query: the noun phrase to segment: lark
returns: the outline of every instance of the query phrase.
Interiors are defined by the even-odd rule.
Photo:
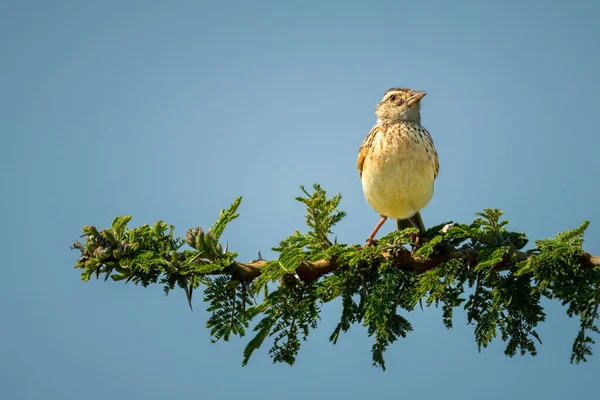
[[[420,235],[426,231],[420,213],[430,201],[434,192],[434,183],[438,175],[439,167],[438,156],[431,135],[421,124],[420,103],[427,93],[406,88],[392,88],[387,91],[376,108],[377,122],[366,137],[359,151],[357,166],[362,183],[363,192],[368,203],[380,216],[380,220],[366,240],[366,245],[372,245],[378,231],[388,218],[396,219],[399,230],[411,227],[419,229],[415,245],[418,246]]]

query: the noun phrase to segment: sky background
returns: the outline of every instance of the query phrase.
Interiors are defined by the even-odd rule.
[[[208,227],[235,196],[244,195],[240,218],[229,226],[223,237],[242,260],[274,255],[268,250],[295,229],[304,229],[304,207],[295,201],[300,186],[319,182],[331,193],[343,193],[341,208],[349,214],[336,231],[340,242],[362,243],[379,218],[364,199],[355,165],[358,148],[375,121],[374,107],[388,88],[402,86],[426,91],[421,120],[435,140],[441,167],[433,199],[422,215],[427,226],[447,221],[470,222],[483,207],[501,207],[513,230],[526,232],[531,240],[549,237],[591,219],[585,249],[600,254],[598,97],[600,93],[600,3],[592,1],[439,1],[341,2],[61,1],[0,1],[0,150],[2,285],[0,296],[0,397],[5,399],[324,398],[535,398],[556,399],[592,397],[598,392],[600,346],[587,364],[568,364],[578,322],[568,318],[560,305],[547,303],[547,321],[538,329],[544,342],[537,357],[505,358],[501,341],[479,354],[463,312],[457,312],[454,330],[446,331],[437,308],[408,315],[416,331],[389,348],[386,373],[371,366],[371,340],[358,325],[333,346],[327,340],[339,317],[339,302],[325,307],[320,325],[301,349],[296,365],[272,364],[265,345],[241,368],[242,349],[249,338],[211,345],[200,295],[190,313],[182,290],[165,297],[161,287],[144,288],[104,281],[83,282],[74,268],[79,253],[68,249],[84,225],[108,226],[115,215],[133,215],[132,226],[163,220],[174,225],[179,236],[192,226]],[[395,228],[390,222],[381,233]]]

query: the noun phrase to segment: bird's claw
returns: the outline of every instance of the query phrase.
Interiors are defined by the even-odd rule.
[[[366,241],[365,246],[367,247],[374,246],[377,242],[377,240],[373,238],[367,238]]]
[[[419,247],[421,242],[421,238],[419,234],[411,234],[410,236],[414,243],[412,246],[411,255],[415,255],[414,254]]]

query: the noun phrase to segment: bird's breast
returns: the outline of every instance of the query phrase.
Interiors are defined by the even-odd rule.
[[[373,139],[369,152],[366,156],[361,178],[364,193],[368,202],[379,214],[394,218],[409,218],[427,205],[433,194],[434,182],[437,171],[437,155],[430,136],[425,129],[418,124],[402,125],[393,126],[383,126]]]

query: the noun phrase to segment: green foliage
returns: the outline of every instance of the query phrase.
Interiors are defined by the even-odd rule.
[[[363,301],[364,317],[363,325],[367,326],[369,336],[375,336],[375,342],[372,347],[373,364],[385,370],[385,362],[383,356],[388,347],[400,337],[406,337],[407,333],[413,330],[408,320],[397,313],[397,309],[401,302],[405,287],[412,282],[411,275],[396,269],[390,265],[382,269],[380,274],[371,273],[366,282]]]
[[[453,324],[452,320],[454,307],[458,306],[465,300],[462,296],[465,283],[468,278],[468,270],[463,268],[463,263],[459,260],[453,259],[441,265],[422,274],[413,286],[410,292],[410,300],[413,307],[424,299],[427,306],[433,305],[438,306],[442,303],[443,315],[443,323],[448,329],[452,328]]]
[[[337,211],[341,198],[339,194],[328,200],[326,193],[319,185],[315,184],[313,194],[309,194],[302,185],[301,189],[307,197],[297,197],[296,200],[304,204],[307,210],[306,219],[309,230],[305,235],[296,231],[271,250],[280,254],[277,260],[270,262],[262,269],[261,274],[251,285],[252,293],[259,293],[270,282],[278,281],[286,275],[293,275],[302,261],[315,261],[323,258],[328,260],[346,246],[334,245],[329,237],[332,233],[331,229],[345,216],[344,212]]]
[[[296,200],[304,204],[307,208],[306,221],[310,231],[305,235],[308,246],[322,247],[324,250],[332,245],[328,236],[332,233],[331,228],[334,226],[346,216],[345,212],[338,211],[338,207],[341,200],[341,195],[337,194],[331,199],[327,199],[326,192],[317,184],[313,184],[314,191],[312,195],[302,186],[300,188],[306,197],[296,197]]]
[[[586,357],[592,354],[591,346],[595,342],[587,332],[600,333],[596,320],[598,315],[598,306],[600,302],[600,267],[582,269],[579,264],[583,256],[583,235],[590,222],[586,221],[575,230],[568,230],[558,234],[555,238],[536,241],[536,249],[530,252],[535,255],[520,264],[517,274],[523,276],[532,275],[537,287],[547,298],[560,300],[563,305],[567,306],[567,314],[571,317],[578,316],[580,320],[580,329],[574,341],[571,362],[587,361]]]
[[[173,226],[168,226],[161,221],[157,221],[154,226],[143,225],[131,230],[127,229],[127,224],[130,220],[131,216],[115,217],[112,227],[98,231],[94,226],[86,226],[82,228],[86,239],[85,246],[78,242],[74,245],[83,252],[75,268],[82,268],[82,280],[87,281],[94,274],[98,277],[103,274],[107,280],[109,276],[115,281],[125,280],[146,286],[153,283],[157,283],[163,273],[174,267],[171,261],[171,254],[175,253],[182,246],[183,242],[180,238],[173,238]],[[160,283],[168,283],[162,279]]]
[[[441,243],[443,239],[443,235],[437,235],[429,241],[424,243],[415,251],[414,256],[419,257],[424,259],[428,259],[430,255],[434,253],[435,247]]]
[[[174,228],[158,220],[152,227],[146,224],[132,229],[127,227],[130,216],[117,217],[113,220],[112,227],[98,231],[94,226],[86,226],[82,228],[86,240],[84,244],[77,241],[73,247],[81,250],[81,255],[75,267],[83,269],[82,280],[87,281],[94,274],[98,277],[103,274],[115,281],[131,282],[145,286],[157,283],[163,284],[166,295],[177,286],[186,290],[190,302],[192,291],[203,282],[207,282],[205,275],[225,270],[234,263],[238,253],[229,251],[217,242],[226,225],[238,216],[235,212],[242,198],[237,198],[229,209],[221,212],[220,219],[212,226],[216,233],[206,233],[200,228],[194,228],[187,231],[185,239],[174,237]],[[186,243],[192,249],[180,250]]]
[[[312,193],[301,187],[303,196],[297,198],[306,208],[307,232],[295,231],[272,249],[278,257],[270,261],[260,261],[260,274],[239,274],[249,266],[236,261],[237,253],[229,251],[220,241],[223,231],[230,222],[237,218],[241,197],[222,213],[207,233],[201,228],[189,229],[184,239],[174,237],[174,228],[161,221],[128,229],[129,216],[115,218],[111,227],[99,231],[93,226],[83,226],[85,243],[76,242],[74,247],[82,252],[76,267],[82,269],[81,278],[87,282],[92,276],[144,285],[160,283],[167,294],[176,287],[184,289],[191,305],[193,291],[201,286],[210,316],[207,323],[213,342],[253,333],[243,353],[242,365],[246,365],[252,355],[267,341],[269,345],[268,353],[274,362],[294,364],[302,344],[317,326],[321,308],[327,302],[337,302],[341,307],[340,319],[329,339],[334,345],[354,325],[363,325],[373,340],[372,353],[374,365],[386,369],[384,354],[390,346],[413,330],[408,316],[419,307],[442,307],[442,324],[451,329],[456,308],[465,310],[468,323],[474,325],[474,340],[480,351],[498,338],[504,342],[506,356],[537,354],[536,344],[542,343],[536,327],[546,318],[541,303],[543,298],[558,300],[564,305],[568,316],[580,318],[580,326],[572,348],[571,362],[585,361],[592,354],[593,336],[600,333],[597,322],[600,299],[600,267],[584,262],[583,237],[588,221],[576,229],[560,233],[554,238],[535,241],[535,247],[523,252],[529,241],[524,233],[508,231],[508,221],[501,219],[502,211],[487,208],[470,224],[443,224],[429,228],[421,237],[421,246],[411,255],[406,246],[412,244],[416,230],[412,228],[388,234],[369,247],[336,243],[333,230],[346,214],[339,210],[340,194],[329,198],[320,185],[313,185]],[[332,271],[308,282],[301,279],[298,271],[317,261],[337,266]]]
[[[221,210],[219,218],[211,227],[210,232],[212,232],[212,235],[215,242],[219,240],[221,235],[228,224],[239,216],[236,212],[238,208],[241,203],[242,197],[238,196],[227,210]]]
[[[283,362],[293,365],[301,345],[300,339],[306,340],[311,328],[316,328],[319,316],[320,309],[312,292],[306,288],[304,284],[298,282],[290,284],[282,283],[279,288],[267,296],[262,304],[248,311],[251,317],[262,313],[263,317],[254,329],[256,335],[247,345],[245,349],[242,364],[246,365],[254,351],[259,348],[268,336],[273,336],[273,343],[269,352],[274,362]]]
[[[205,295],[204,300],[208,305],[207,311],[212,313],[207,323],[207,328],[211,328],[210,333],[213,338],[213,343],[222,338],[224,341],[228,341],[231,335],[244,336],[246,330],[249,326],[249,322],[246,316],[246,306],[255,304],[253,298],[249,296],[245,283],[230,278],[226,276],[220,276],[206,281]]]
[[[488,278],[483,278],[481,274],[477,281],[475,293],[471,296],[465,306],[469,321],[476,323],[475,332],[475,338],[479,349],[487,347],[500,330],[502,340],[506,342],[505,355],[512,357],[518,352],[522,355],[528,354],[537,355],[534,339],[542,343],[535,328],[539,322],[544,321],[545,315],[540,304],[540,293],[531,286],[531,281],[529,277],[518,277],[511,273],[504,275],[496,272]]]

